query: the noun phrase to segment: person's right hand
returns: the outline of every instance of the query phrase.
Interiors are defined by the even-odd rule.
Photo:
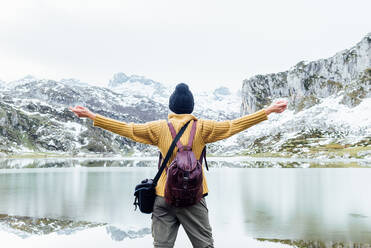
[[[80,106],[76,106],[73,108],[74,107],[69,107],[69,109],[73,112],[80,118],[89,118],[93,120],[95,119],[95,114],[88,109],[84,107]]]
[[[285,100],[280,100],[273,103],[265,110],[267,115],[268,115],[273,112],[276,113],[282,113],[287,107],[288,102]]]

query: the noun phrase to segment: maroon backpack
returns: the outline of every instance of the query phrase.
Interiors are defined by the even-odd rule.
[[[183,207],[190,206],[200,201],[203,195],[203,184],[202,159],[205,158],[205,162],[207,167],[206,158],[206,146],[203,150],[199,160],[197,160],[192,150],[192,145],[196,130],[197,121],[194,121],[192,127],[188,144],[187,146],[183,146],[179,140],[177,143],[178,150],[174,160],[172,161],[167,170],[167,179],[165,187],[165,199],[168,204],[177,207]],[[176,132],[172,124],[169,121],[168,125],[173,138],[174,139],[176,135]]]

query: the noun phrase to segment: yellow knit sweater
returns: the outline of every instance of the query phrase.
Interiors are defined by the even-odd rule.
[[[166,120],[153,121],[142,124],[128,123],[122,122],[105,117],[101,115],[97,114],[94,120],[93,126],[94,125],[141,143],[157,146],[164,158],[172,142],[172,137]],[[206,144],[218,141],[227,138],[252,126],[264,120],[267,120],[267,116],[265,110],[263,109],[252,114],[248,115],[232,120],[217,122],[218,121],[199,119],[197,122],[197,127],[192,149],[197,159],[199,158],[203,149]],[[173,125],[177,133],[187,121],[192,120],[180,139],[182,144],[187,144],[190,135],[190,131],[194,120],[198,119],[191,114],[169,114],[168,119]],[[164,192],[166,180],[166,170],[164,170],[158,182],[156,189],[156,194],[160,196],[164,196]],[[204,194],[208,192],[207,181],[206,183],[205,173],[203,173],[204,177],[203,184],[203,190]],[[169,161],[169,165],[174,158],[177,150],[175,149]]]

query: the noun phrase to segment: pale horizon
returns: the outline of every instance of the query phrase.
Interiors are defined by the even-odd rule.
[[[103,3],[99,1],[46,1],[42,0],[14,1],[0,2],[0,80],[8,82],[20,79],[28,75],[41,79],[58,80],[72,78],[95,85],[106,86],[115,73],[122,72],[128,75],[136,74],[167,85],[174,85],[183,81],[195,89],[206,89],[226,86],[234,90],[240,89],[243,80],[258,74],[274,73],[288,70],[300,61],[312,61],[333,56],[338,52],[352,47],[371,31],[371,24],[368,11],[371,7],[371,2],[356,0],[351,5],[346,1],[323,1],[300,2],[292,0],[275,1],[269,0],[251,3],[243,1],[191,1],[178,3],[168,0],[163,0],[154,2],[109,0]]]

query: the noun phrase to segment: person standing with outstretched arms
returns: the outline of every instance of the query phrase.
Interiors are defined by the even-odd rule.
[[[189,125],[180,139],[181,144],[187,144],[191,134],[192,124],[197,120],[192,146],[192,150],[197,158],[200,158],[203,150],[206,144],[218,141],[229,137],[263,121],[268,119],[268,115],[272,113],[282,113],[287,107],[287,102],[283,100],[278,101],[266,108],[253,113],[233,120],[219,121],[199,119],[192,114],[194,107],[194,100],[191,92],[186,84],[182,83],[177,85],[175,90],[169,98],[169,109],[173,112],[168,115],[168,120],[163,120],[153,121],[141,124],[124,122],[115,120],[96,114],[81,106],[70,107],[70,110],[74,112],[79,118],[88,118],[93,120],[93,125],[123,136],[137,142],[157,146],[164,158],[172,142],[173,138],[168,125],[169,121],[177,133],[189,121]],[[207,248],[214,247],[211,227],[209,223],[208,210],[206,203],[205,197],[208,193],[207,181],[204,172],[203,175],[202,185],[203,197],[196,204],[186,207],[176,207],[168,204],[164,199],[165,187],[167,177],[166,170],[164,170],[156,186],[156,197],[152,217],[152,234],[154,241],[153,243],[155,248],[172,248],[175,242],[179,226],[182,225],[193,246],[199,248]],[[174,150],[169,163],[173,160],[176,154],[176,150]]]

